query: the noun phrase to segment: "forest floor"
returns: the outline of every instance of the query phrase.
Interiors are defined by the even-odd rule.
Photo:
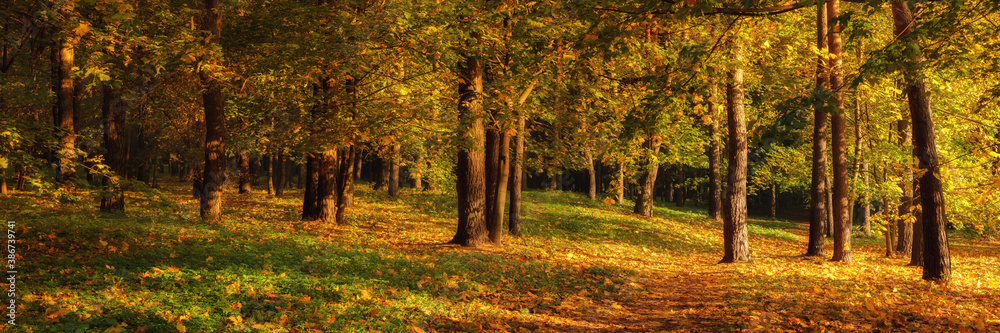
[[[75,202],[61,202],[21,193],[0,200],[2,217],[17,224],[17,325],[4,328],[25,332],[107,331],[112,332],[322,332],[345,331],[410,332],[490,331],[525,332],[790,331],[1000,331],[1000,244],[952,236],[953,282],[941,287],[920,280],[920,268],[906,267],[907,259],[885,257],[880,238],[855,238],[852,263],[832,263],[825,259],[801,257],[806,243],[806,226],[782,220],[751,219],[750,235],[753,263],[721,265],[721,223],[708,220],[698,208],[657,207],[651,219],[630,214],[628,207],[595,202],[573,193],[525,192],[525,237],[505,237],[503,246],[465,248],[445,244],[455,231],[454,195],[404,190],[398,200],[362,186],[345,226],[299,221],[299,192],[293,190],[276,199],[258,191],[244,196],[227,192],[222,223],[201,223],[187,184],[167,184],[162,191],[130,195],[126,213],[101,214],[92,195]]]

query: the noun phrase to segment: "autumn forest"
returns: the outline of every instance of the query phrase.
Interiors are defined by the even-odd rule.
[[[2,299],[4,330],[22,332],[332,332],[991,331],[1000,331],[1000,55],[1000,3],[987,0],[627,0],[532,1],[350,0],[5,0],[0,8],[0,217],[7,231]]]

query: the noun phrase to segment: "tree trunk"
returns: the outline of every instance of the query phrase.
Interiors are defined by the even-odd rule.
[[[509,157],[509,148],[510,138],[508,134],[501,132],[499,138],[499,145],[497,169],[497,184],[494,197],[496,201],[493,222],[489,226],[489,237],[491,242],[496,245],[501,245],[501,240],[504,214],[506,203],[507,187],[509,179],[510,162]]]
[[[833,199],[832,180],[828,175],[824,180],[825,182],[827,206],[827,214],[824,227],[827,238],[832,238],[834,234],[834,220]]]
[[[8,186],[7,188],[6,172],[6,168],[0,168],[0,195],[7,196],[9,195]]]
[[[267,173],[267,177],[268,195],[273,195],[275,192],[273,176],[273,164],[274,166],[272,155],[274,154],[270,154],[265,157],[263,157],[266,164]]]
[[[119,183],[128,178],[127,169],[127,162],[129,158],[129,147],[125,130],[127,111],[127,106],[120,96],[111,87],[106,85],[102,89],[103,99],[102,108],[103,142],[105,150],[105,162],[109,167],[111,172],[118,176],[117,180],[113,181],[105,176],[102,180],[106,192],[101,195],[100,211],[124,211],[125,199],[124,193]]]
[[[844,110],[844,93],[842,89],[843,79],[841,26],[832,20],[828,37],[828,41],[830,52],[833,58],[830,67],[830,88],[837,111],[831,115],[833,177],[834,251],[831,261],[837,261],[848,262],[852,261],[851,248],[851,227],[849,219],[849,201],[848,184],[846,128]],[[835,18],[839,16],[840,0],[828,0],[826,4],[829,18]]]
[[[412,174],[412,181],[413,179],[412,187],[419,190],[423,188],[422,175],[425,172],[424,167],[424,153],[423,149],[419,149],[417,155],[416,160],[414,164],[415,168],[414,172]]]
[[[221,219],[222,209],[222,196],[223,186],[226,180],[226,167],[225,144],[226,129],[225,124],[224,101],[222,94],[222,86],[213,73],[208,71],[213,66],[202,66],[199,74],[202,85],[205,89],[203,100],[206,131],[205,148],[205,160],[203,176],[203,191],[201,197],[201,215],[204,220],[217,221]],[[221,37],[221,19],[220,10],[221,0],[205,0],[205,8],[203,28],[211,32],[211,37],[208,42],[210,44],[219,45]]]
[[[492,242],[493,231],[500,222],[496,218],[495,210],[497,210],[496,191],[498,187],[499,149],[500,142],[499,137],[499,130],[490,124],[486,129],[485,150],[485,204],[486,224],[487,228],[490,232],[490,238]]]
[[[597,180],[595,167],[594,163],[593,154],[589,147],[587,148],[585,153],[586,163],[588,174],[589,185],[588,190],[588,198],[592,200],[596,200],[597,194]]]
[[[655,193],[655,183],[659,167],[657,158],[661,141],[662,140],[658,133],[650,133],[643,144],[645,152],[645,165],[641,167],[645,170],[641,173],[639,184],[641,186],[639,195],[635,203],[634,209],[634,213],[648,217],[652,215],[654,205]]]
[[[922,234],[923,279],[938,282],[948,282],[951,272],[951,263],[946,228],[946,216],[942,190],[933,119],[929,94],[928,81],[922,70],[923,56],[918,46],[913,45],[905,51],[909,61],[904,77],[907,84],[907,96],[913,127],[913,137],[914,155],[917,159],[919,169],[923,171],[919,179],[921,214],[921,228],[915,230]],[[911,37],[914,18],[906,2],[898,1],[892,3],[895,33],[900,40],[915,44],[919,42]]]
[[[625,166],[624,162],[618,162],[618,170],[616,192],[616,203],[620,205],[626,203],[624,202],[625,196]]]
[[[315,153],[309,153],[306,158],[306,171],[303,198],[302,220],[316,220],[319,216],[317,206],[317,191],[319,179],[320,158]]]
[[[74,64],[75,47],[72,36],[62,37],[56,46],[53,58],[53,65],[56,69],[56,81],[55,85],[56,99],[56,124],[60,131],[60,143],[58,151],[59,165],[58,179],[64,187],[68,188],[75,172],[76,156],[76,143],[77,137],[74,122],[77,111],[74,107],[74,81],[72,77],[72,72]]]
[[[286,183],[284,179],[286,174],[285,170],[286,162],[285,164],[286,157],[284,153],[279,151],[273,154],[272,171],[272,176],[271,178],[275,196],[279,197],[283,195],[284,185]]]
[[[400,152],[401,146],[397,143],[392,145],[391,155],[390,160],[389,177],[388,182],[388,194],[393,197],[398,197],[399,193],[399,180],[400,158],[401,160]]]
[[[478,148],[485,146],[485,131],[483,123],[483,70],[478,58],[466,55],[460,71],[458,116],[460,137],[472,142],[460,145],[458,153],[456,186],[458,203],[458,223],[456,233],[450,243],[465,246],[476,246],[488,240],[485,216],[485,159],[484,152]]]
[[[718,107],[716,103],[717,88],[714,84],[711,88],[711,95],[709,100],[708,109],[711,118],[710,133],[709,162],[709,214],[710,218],[717,221],[722,220],[722,211],[721,174],[721,150]]]
[[[387,189],[390,180],[391,166],[391,160],[383,157],[378,157],[379,171],[378,177],[374,185],[374,189],[379,190]]]
[[[251,193],[251,181],[252,179],[250,171],[250,162],[247,150],[241,150],[239,154],[239,193],[242,194]]]
[[[744,105],[743,72],[741,65],[737,65],[728,73],[727,96],[727,113],[729,133],[728,146],[728,162],[729,168],[725,198],[723,202],[724,232],[724,256],[720,263],[751,262],[748,238],[746,187],[748,162],[747,158],[748,150],[746,120]],[[742,58],[742,46],[737,42],[733,42],[733,56],[738,63]]]
[[[772,182],[770,189],[770,216],[772,219],[776,218],[777,208],[777,187],[776,183]]]
[[[339,155],[339,166],[336,191],[337,195],[337,203],[336,218],[337,224],[344,224],[344,214],[349,206],[352,195],[351,191],[354,181],[353,177],[356,151],[354,145],[342,149]]]
[[[685,207],[686,199],[686,189],[685,184],[686,180],[685,169],[683,164],[678,166],[678,171],[677,175],[678,179],[676,190],[674,194],[675,198],[675,206],[679,208]]]
[[[510,194],[511,198],[510,203],[508,225],[508,231],[511,236],[522,236],[521,220],[522,190],[524,175],[523,169],[524,151],[524,140],[526,135],[525,128],[525,117],[519,109],[515,109],[517,120],[517,129],[514,147],[514,153],[512,157],[513,170],[512,171],[512,180]]]
[[[337,193],[338,162],[336,150],[331,149],[322,153],[318,158],[318,181],[316,189],[316,212],[318,220],[324,223],[337,223],[336,213],[337,213]]]

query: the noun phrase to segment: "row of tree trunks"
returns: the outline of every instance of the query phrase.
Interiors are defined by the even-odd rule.
[[[746,116],[744,106],[743,71],[741,65],[737,65],[728,73],[727,92],[727,113],[729,134],[728,147],[728,161],[729,169],[725,194],[723,198],[722,207],[724,226],[724,255],[720,263],[751,262],[748,238],[746,191],[746,181],[748,162],[747,158],[748,150]],[[740,64],[743,58],[742,47],[738,41],[732,41],[732,47],[735,63]]]

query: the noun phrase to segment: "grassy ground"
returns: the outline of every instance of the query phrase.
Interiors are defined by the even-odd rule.
[[[919,268],[905,267],[906,260],[884,258],[879,239],[856,239],[853,263],[847,264],[797,256],[805,249],[805,226],[785,221],[752,220],[750,230],[754,264],[716,265],[721,256],[721,226],[698,211],[657,207],[653,219],[637,218],[626,207],[605,205],[570,193],[526,192],[525,238],[505,238],[504,246],[470,249],[441,244],[454,234],[454,196],[405,190],[398,200],[362,188],[344,227],[298,221],[299,195],[294,191],[276,199],[259,192],[248,195],[227,194],[223,222],[216,224],[199,223],[196,204],[185,185],[165,185],[163,195],[129,197],[127,213],[100,214],[94,202],[66,203],[19,194],[0,201],[4,219],[16,221],[19,259],[17,326],[4,328],[27,332],[73,332],[77,331],[158,332],[368,331],[375,332],[490,331],[800,331],[804,330],[865,331],[876,329],[924,331],[1000,331],[1000,245],[953,239],[954,277],[950,286],[934,286],[921,281]]]

